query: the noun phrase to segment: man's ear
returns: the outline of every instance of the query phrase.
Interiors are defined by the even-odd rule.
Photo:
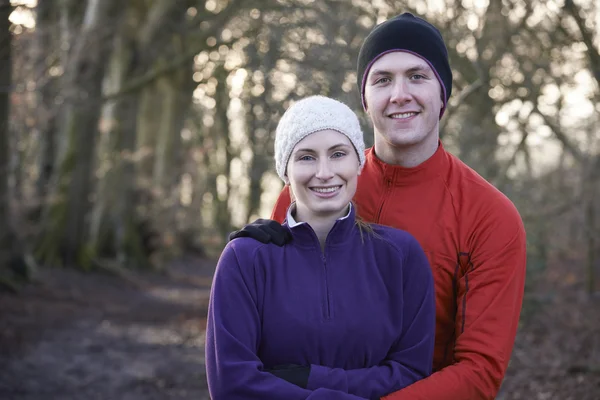
[[[446,109],[446,104],[445,99],[442,99],[440,107],[439,119],[441,120],[442,117]]]

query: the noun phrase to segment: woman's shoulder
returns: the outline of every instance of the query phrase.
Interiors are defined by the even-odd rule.
[[[415,238],[409,232],[404,230],[384,225],[372,223],[368,225],[372,227],[374,233],[382,238],[396,240],[412,241]]]
[[[215,271],[215,279],[228,279],[224,276],[233,277],[237,277],[241,276],[246,282],[252,282],[258,270],[262,270],[266,267],[265,263],[272,258],[269,254],[277,252],[279,248],[274,244],[265,244],[251,238],[243,237],[231,240],[225,246],[219,257]]]
[[[372,235],[375,243],[379,242],[380,245],[387,246],[391,246],[402,253],[416,245],[419,246],[417,241],[412,234],[404,230],[384,225],[376,224],[369,224],[373,231]]]
[[[272,244],[266,244],[259,241],[255,239],[247,237],[239,237],[241,238],[236,238],[228,242],[224,248],[222,254],[230,253],[234,255],[238,258],[241,258],[247,260],[252,260],[256,255],[259,252],[271,251],[271,249],[275,249],[276,246]]]

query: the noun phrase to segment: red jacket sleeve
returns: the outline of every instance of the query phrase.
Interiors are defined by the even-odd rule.
[[[276,202],[272,212],[271,219],[280,222],[278,223],[283,223],[286,217],[286,213],[288,208],[291,203],[290,187],[287,184],[282,190]]]
[[[384,398],[386,400],[417,400],[494,399],[498,391],[508,364],[515,338],[523,298],[526,264],[526,239],[522,221],[511,203],[509,207],[499,207],[502,211],[486,215],[480,219],[472,234],[470,246],[474,251],[468,255],[467,269],[457,283],[457,313],[455,325],[457,337],[454,349],[454,364],[437,371],[429,377]]]

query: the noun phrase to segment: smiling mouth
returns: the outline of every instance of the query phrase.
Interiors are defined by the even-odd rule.
[[[403,113],[398,113],[390,114],[389,117],[393,119],[404,119],[417,115],[417,112],[407,112]]]
[[[332,193],[340,189],[341,187],[341,185],[337,185],[339,186],[323,187],[314,187],[310,188],[311,190],[316,192],[319,193]]]

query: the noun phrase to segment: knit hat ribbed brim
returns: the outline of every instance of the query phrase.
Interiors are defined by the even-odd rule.
[[[312,133],[329,129],[337,131],[347,136],[353,145],[357,153],[361,168],[365,159],[364,152],[365,148],[363,136],[359,121],[355,113],[346,105],[336,100],[322,96],[310,96],[295,103],[289,107],[280,120],[276,129],[275,148],[276,171],[280,178],[286,182],[285,176],[288,162],[292,152],[297,143]]]
[[[423,19],[409,13],[405,13],[388,20],[376,26],[364,41],[359,53],[357,71],[358,87],[364,109],[368,109],[364,96],[366,79],[370,69],[374,62],[385,54],[396,51],[405,51],[420,57],[426,61],[433,70],[442,88],[444,106],[440,114],[440,118],[444,111],[452,91],[452,73],[449,62],[447,49],[441,34],[437,28]]]

